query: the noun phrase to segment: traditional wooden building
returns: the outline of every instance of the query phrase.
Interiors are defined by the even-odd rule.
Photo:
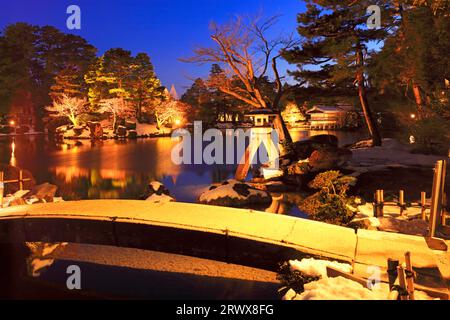
[[[306,112],[310,117],[310,125],[311,129],[339,129],[343,127],[348,113],[354,110],[354,107],[350,105],[339,104],[335,106],[315,106]]]

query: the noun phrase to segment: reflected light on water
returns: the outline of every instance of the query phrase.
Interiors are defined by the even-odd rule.
[[[12,166],[16,166],[17,164],[17,160],[15,156],[15,149],[16,147],[14,139],[11,144],[11,156],[10,163]]]

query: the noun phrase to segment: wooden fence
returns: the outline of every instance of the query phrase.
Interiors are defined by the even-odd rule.
[[[420,202],[416,204],[412,204],[411,207],[421,208],[421,217],[423,220],[427,220],[426,210],[430,208],[430,212],[428,216],[429,228],[429,232],[428,236],[431,238],[435,237],[437,229],[441,229],[447,233],[450,231],[447,225],[447,220],[448,216],[446,212],[446,197],[445,192],[446,168],[447,163],[446,160],[438,160],[435,165],[431,199],[430,203],[427,203],[426,196],[426,192],[421,192],[420,198]],[[400,190],[399,193],[398,202],[388,202],[384,201],[384,190],[379,189],[375,191],[373,208],[374,208],[374,217],[383,217],[384,213],[384,205],[390,205],[397,206],[399,211],[399,215],[404,216],[406,209],[405,194],[404,190]]]
[[[29,178],[24,178],[23,176],[23,172],[21,169],[19,172],[19,178],[15,180],[4,180],[4,172],[0,172],[0,208],[4,207],[3,206],[3,202],[4,192],[6,185],[7,184],[19,183],[19,190],[23,190],[24,182],[27,182],[32,180]]]

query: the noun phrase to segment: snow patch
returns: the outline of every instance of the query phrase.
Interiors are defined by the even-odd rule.
[[[343,272],[350,273],[352,272],[352,268],[350,264],[341,263],[334,261],[321,260],[317,260],[313,258],[305,258],[300,261],[296,260],[290,260],[289,263],[291,267],[291,270],[296,270],[301,272],[309,276],[319,276],[323,278],[327,278],[327,267],[332,267],[339,270]]]

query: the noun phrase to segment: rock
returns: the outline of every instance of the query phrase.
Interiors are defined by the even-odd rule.
[[[38,185],[33,188],[30,195],[30,198],[34,197],[40,200],[45,200],[45,202],[53,202],[58,187],[49,183],[45,183]]]
[[[301,141],[297,141],[293,143],[293,148],[298,159],[305,159],[309,158],[312,153],[316,150],[331,148],[338,148],[338,138],[333,135],[323,135],[318,135],[310,137],[308,140]]]
[[[404,234],[413,235],[428,236],[428,223],[421,219],[417,219],[409,220],[401,219],[390,217],[382,217],[378,219],[380,224],[378,228],[380,231],[396,232]]]
[[[315,172],[328,170],[338,168],[348,162],[352,157],[352,153],[350,150],[341,148],[327,148],[325,149],[315,150],[309,158],[309,166],[312,172]]]
[[[123,138],[121,137],[126,137],[127,133],[127,131],[126,127],[122,126],[118,126],[117,131],[117,136]]]
[[[299,160],[299,161],[295,163],[290,165],[287,169],[287,173],[290,175],[301,175],[305,174],[309,172],[309,163],[308,159],[304,160]]]
[[[132,130],[128,131],[128,133],[127,138],[130,139],[137,139],[137,131],[135,130]]]
[[[275,169],[269,168],[261,167],[261,172],[263,177],[267,180],[279,178],[283,176],[284,174],[284,172],[283,171],[279,169]]]
[[[288,192],[293,190],[292,186],[289,186],[284,183],[281,181],[271,181],[267,183],[266,182],[265,187],[266,191],[276,193]]]
[[[158,195],[157,193],[153,194],[146,199],[146,201],[149,201],[153,203],[160,203],[175,202],[176,200],[170,196],[165,194]]]
[[[136,122],[128,121],[126,121],[125,124],[126,129],[129,130],[136,130],[137,126]]]
[[[20,168],[5,164],[0,163],[0,172],[4,172],[4,180],[18,180],[20,173]],[[23,178],[26,179],[30,179],[30,181],[23,182],[23,188],[27,190],[31,190],[36,184],[36,182],[34,178],[30,172],[26,170],[22,170]],[[12,194],[16,193],[19,189],[19,183],[7,183],[5,185],[4,194]]]
[[[297,159],[305,159],[309,157],[312,153],[312,152],[316,150],[313,145],[309,140],[305,140],[307,141],[297,141],[293,143],[293,148],[295,152]]]
[[[147,189],[144,194],[140,196],[141,201],[142,200],[148,200],[150,201],[151,196],[155,195],[156,196],[163,196],[161,195],[169,196],[171,202],[172,201],[176,201],[174,198],[170,197],[170,192],[163,184],[158,181],[152,181],[147,185]],[[160,198],[156,197],[151,198],[156,201]]]
[[[89,122],[88,125],[90,131],[90,135],[91,139],[101,139],[103,136],[103,129],[100,122]]]
[[[209,190],[201,194],[199,198],[199,202],[204,204],[222,206],[245,208],[252,208],[259,209],[268,207],[271,203],[271,196],[266,192],[255,188],[245,183],[240,182],[236,180],[228,180],[220,184],[211,186]]]
[[[378,230],[378,226],[380,225],[379,219],[372,217],[368,218],[366,218],[356,219],[352,220],[347,226],[347,227],[355,229],[357,229]]]
[[[13,197],[18,198],[22,198],[31,191],[28,190],[19,190],[13,194]]]
[[[80,136],[83,132],[86,129],[82,126],[75,126],[77,127],[73,127],[73,131],[75,136]]]
[[[25,200],[22,198],[13,197],[9,202],[9,206],[16,206],[25,205],[27,204]]]

